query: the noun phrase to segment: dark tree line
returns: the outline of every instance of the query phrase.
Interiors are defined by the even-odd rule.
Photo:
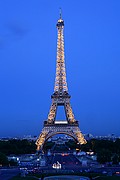
[[[72,150],[76,149],[79,150],[87,152],[90,151],[94,151],[97,156],[97,161],[101,163],[111,162],[114,164],[118,164],[120,161],[120,139],[116,139],[116,141],[104,140],[102,140],[92,139],[88,141],[87,144],[81,146],[74,141],[75,140],[68,140],[70,141],[66,142],[66,146],[67,146]],[[0,164],[1,164],[6,164],[7,160],[7,156],[11,154],[19,155],[22,154],[28,154],[35,153],[36,151],[36,146],[34,141],[22,140],[16,140],[12,139],[14,140],[2,141],[0,141]],[[47,152],[48,149],[52,149],[52,148],[54,145],[55,144],[51,142],[47,142],[44,147],[46,152]],[[3,162],[4,160],[4,163]]]
[[[7,165],[13,166],[18,164],[12,160],[8,161],[7,155],[8,156],[12,154],[17,155],[24,154],[28,154],[35,153],[36,151],[36,146],[34,141],[22,140],[17,140],[11,139],[13,140],[4,141],[0,141],[0,167],[1,165],[4,166],[9,166]]]
[[[119,155],[120,151],[120,139],[116,139],[116,141],[108,140],[102,140],[92,139],[88,141],[87,144],[81,146],[81,149],[84,151],[89,151],[90,149],[95,152],[97,152],[101,150],[102,149],[108,149],[113,153],[118,153]]]
[[[26,154],[35,153],[36,151],[36,146],[34,141],[22,140],[17,140],[11,139],[13,140],[4,141],[0,141],[0,152],[6,154],[4,155],[17,154],[15,155],[22,154]]]
[[[0,166],[4,166],[8,165],[8,159],[6,155],[0,152]]]
[[[118,164],[120,161],[120,139],[116,139],[116,141],[108,140],[101,140],[93,139],[89,141],[88,142],[86,145],[82,145],[81,148],[82,150],[86,151],[90,151],[90,150],[95,152],[97,156],[97,161],[101,163],[112,162],[114,164]]]
[[[79,150],[87,152],[90,151],[96,152],[95,153],[97,156],[97,161],[101,163],[112,162],[114,164],[118,164],[120,161],[120,139],[116,139],[116,141],[108,140],[102,140],[92,139],[87,142],[87,144],[79,146],[75,141],[71,140],[65,144],[68,146],[72,149],[81,149]]]

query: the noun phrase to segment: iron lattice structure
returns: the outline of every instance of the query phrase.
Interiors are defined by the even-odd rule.
[[[60,13],[60,17],[57,23],[58,34],[57,45],[57,51],[56,70],[56,74],[55,81],[54,92],[51,97],[52,101],[52,102],[48,116],[48,118],[45,122],[44,120],[44,126],[40,135],[36,142],[37,147],[37,151],[38,150],[42,149],[43,146],[46,141],[51,137],[57,134],[66,134],[74,138],[77,142],[81,144],[85,144],[86,142],[83,135],[80,130],[79,127],[78,121],[75,120],[71,105],[70,104],[70,97],[71,97],[68,92],[68,90],[66,78],[65,61],[64,50],[64,35],[63,37],[64,22]],[[64,106],[66,117],[66,121],[57,121],[56,119],[57,107],[60,106]]]

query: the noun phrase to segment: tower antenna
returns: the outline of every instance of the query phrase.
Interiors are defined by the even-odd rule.
[[[60,15],[60,19],[62,19],[62,11],[61,7],[59,11]]]

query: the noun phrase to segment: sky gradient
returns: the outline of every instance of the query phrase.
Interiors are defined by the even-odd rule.
[[[51,94],[53,93],[54,85],[56,63],[57,33],[56,24],[59,17],[59,8],[62,7],[62,16],[65,22],[64,34],[65,44],[65,57],[67,76],[68,89],[71,96],[71,103],[76,120],[79,120],[80,128],[83,133],[90,133],[94,135],[106,135],[114,133],[116,135],[120,135],[120,9],[120,0],[84,0],[86,1],[78,0],[50,0],[1,0],[0,3],[0,84],[0,137],[11,136],[9,137],[28,135],[39,135],[43,126],[43,121],[47,119],[47,117],[51,103]]]

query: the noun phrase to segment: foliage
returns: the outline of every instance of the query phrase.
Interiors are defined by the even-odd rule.
[[[115,164],[119,164],[117,163],[120,162],[120,139],[116,139],[116,141],[108,140],[102,140],[92,139],[88,141],[87,144],[81,145],[81,146],[74,141],[75,140],[68,140],[70,141],[66,142],[66,146],[70,148],[72,150],[77,149],[81,149],[81,151],[85,151],[85,152],[89,151],[93,151],[97,154],[98,158],[97,158],[100,163],[108,162],[112,161],[114,165]],[[4,154],[5,155],[16,154],[14,155],[23,154],[28,154],[35,153],[36,151],[36,146],[34,141],[23,140],[19,140],[11,139],[13,140],[4,141],[0,141],[0,152]],[[54,142],[46,142],[44,146],[45,151],[54,147]]]
[[[82,146],[80,148],[82,152],[83,151],[87,152],[90,151],[96,152],[94,153],[98,156],[97,157],[98,162],[103,163],[107,162],[111,162],[112,160],[113,164],[118,164],[119,161],[120,163],[120,139],[116,139],[116,141],[108,140],[104,140],[92,139],[88,141],[87,144],[80,145]],[[72,149],[74,149],[78,148],[78,146],[76,142],[72,140],[68,140],[70,141],[66,142],[66,145]]]
[[[47,150],[52,148],[53,147],[55,143],[53,142],[46,142],[44,145],[44,151],[48,151]]]
[[[118,165],[120,160],[118,154],[114,154],[112,158],[112,160],[113,164],[117,165],[117,163]]]
[[[19,164],[17,162],[12,159],[9,161],[9,166],[17,166]]]
[[[4,166],[8,165],[8,160],[6,155],[0,152],[0,165]]]
[[[67,147],[68,146],[71,150],[78,148],[78,147],[77,143],[73,140],[69,140],[69,141],[65,143]]]
[[[106,149],[100,149],[102,150],[98,151],[97,156],[97,161],[101,163],[102,164],[106,163],[107,162],[111,162],[111,158],[112,154],[110,150]]]
[[[11,139],[13,140],[4,141],[0,141],[0,152],[6,154],[4,155],[17,154],[15,155],[20,154],[26,154],[35,153],[36,151],[36,146],[34,141],[22,140],[17,140]]]

